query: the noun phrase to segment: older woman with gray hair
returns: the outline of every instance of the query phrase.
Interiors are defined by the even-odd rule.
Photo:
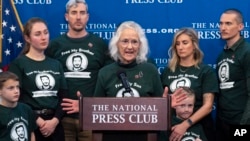
[[[135,37],[133,40],[131,39],[131,43],[132,47],[136,48],[138,51],[135,57],[135,58],[130,59],[133,60],[135,59],[138,64],[142,63],[146,61],[147,61],[147,57],[149,50],[148,42],[144,32],[140,25],[132,21],[128,21],[123,23],[122,23],[117,30],[116,33],[110,41],[109,48],[111,57],[116,61],[123,61],[123,54],[121,54],[118,52],[122,50],[119,49],[119,46],[127,47],[125,46],[129,44],[129,40],[126,38],[122,39],[121,36],[125,33],[124,30],[129,30],[127,29],[133,30],[134,34],[138,37]],[[128,33],[127,37],[129,35]],[[131,38],[133,37],[129,37]],[[120,41],[120,45],[119,43]]]
[[[115,62],[101,69],[98,76],[98,80],[94,96],[103,97],[103,96],[112,97],[149,97],[147,96],[159,97],[163,94],[163,90],[160,79],[159,74],[155,65],[147,62],[147,56],[149,51],[148,42],[145,35],[144,31],[140,25],[133,21],[125,21],[119,26],[109,44],[109,52],[111,56],[115,61]],[[124,86],[124,85],[119,76],[124,74],[128,81],[129,86]]]
[[[99,97],[161,97],[163,94],[163,89],[158,71],[155,65],[151,63],[147,62],[147,56],[149,51],[148,42],[142,27],[137,23],[133,21],[125,21],[119,26],[109,44],[109,52],[111,56],[115,61],[115,62],[102,68],[99,72],[95,91],[94,96]],[[147,139],[146,132],[140,131],[109,131],[103,133],[103,141],[118,141],[146,141]],[[178,102],[174,97],[172,105]],[[167,93],[167,89],[164,92],[165,95]]]

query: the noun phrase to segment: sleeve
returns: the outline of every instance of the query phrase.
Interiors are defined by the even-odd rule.
[[[207,70],[204,74],[204,76],[202,80],[202,90],[203,94],[206,93],[213,93],[215,94],[219,92],[219,85],[217,79],[216,73],[214,69],[209,66],[206,67],[209,68],[205,70]]]
[[[102,73],[102,71],[100,71],[98,75],[96,86],[95,88],[94,97],[105,97],[106,96],[105,92],[104,83],[105,85],[104,79]]]
[[[244,67],[244,71],[246,72],[245,76],[246,74],[245,78],[246,76],[247,94],[247,101],[244,111],[242,118],[240,122],[240,124],[248,124],[249,126],[250,122],[250,50],[248,50],[245,56],[243,64],[245,65],[243,65]],[[250,47],[248,46],[247,46],[248,48]]]
[[[167,86],[168,87],[170,87],[166,84],[167,74],[168,76],[167,71],[168,73],[167,69],[168,70],[166,66],[163,71],[160,75],[162,86],[163,88]]]
[[[62,67],[60,63],[58,62],[60,70],[61,78],[60,82],[58,83],[60,83],[60,87],[58,91],[58,97],[59,99],[55,113],[55,117],[60,121],[62,118],[66,113],[66,112],[62,110],[62,105],[61,107],[62,99],[68,97],[68,91],[65,77],[64,76],[63,68]]]
[[[37,116],[33,110],[27,105],[26,106],[27,112],[29,116],[29,130],[32,132],[39,127],[37,125],[36,122]]]
[[[152,74],[153,78],[152,77],[153,82],[153,85],[155,94],[154,97],[162,97],[163,91],[162,82],[161,84],[160,74],[158,72],[156,67],[152,72],[155,72],[153,76]]]
[[[59,99],[55,113],[55,116],[53,117],[55,117],[60,121],[66,113],[66,111],[63,111],[62,108],[61,104],[62,102],[63,97],[68,93],[68,91],[64,89],[60,89],[58,92],[58,95]]]

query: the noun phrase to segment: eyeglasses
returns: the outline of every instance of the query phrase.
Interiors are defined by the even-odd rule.
[[[123,47],[127,47],[129,44],[130,42],[132,46],[135,47],[139,47],[140,43],[140,41],[136,40],[131,40],[125,39],[123,40],[119,40],[119,41]]]

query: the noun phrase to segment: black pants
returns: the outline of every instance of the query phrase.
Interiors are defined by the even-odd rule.
[[[222,120],[218,118],[216,120],[216,141],[230,141],[230,127],[231,125],[227,123],[226,123]]]
[[[213,119],[211,114],[208,115],[201,120],[200,122],[202,126],[206,136],[208,140],[209,141],[214,141],[216,140],[215,133],[215,124],[214,119]],[[225,141],[223,140],[222,140],[220,141]]]
[[[63,127],[61,123],[61,122],[60,120],[57,126],[54,131],[55,132],[50,135],[51,136],[45,137],[43,136],[40,131],[38,127],[35,131],[35,135],[36,141],[65,141],[64,135],[64,131]],[[41,117],[45,120],[47,120],[52,119],[54,115],[38,115]]]

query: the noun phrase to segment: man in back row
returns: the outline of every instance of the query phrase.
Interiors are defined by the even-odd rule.
[[[76,94],[78,90],[86,97],[92,97],[94,92],[95,87],[98,73],[99,69],[110,62],[110,59],[107,54],[108,50],[107,44],[100,38],[93,34],[87,32],[86,27],[89,17],[88,6],[85,0],[69,0],[66,5],[66,9],[65,18],[68,23],[69,29],[67,33],[51,41],[51,42],[46,52],[47,55],[58,60],[62,63],[65,77],[67,81],[69,92],[67,96],[68,98],[64,100],[64,104],[62,105],[67,112],[67,115],[63,118],[62,123],[64,127],[65,135],[65,141],[72,141],[76,140],[81,141],[91,141],[92,134],[91,131],[86,131],[80,132],[79,125],[79,117],[78,113],[73,113],[71,106],[79,100]],[[75,56],[80,56],[82,60],[81,61],[81,69],[75,70],[73,60]]]
[[[225,40],[226,42],[224,49],[217,59],[217,68],[218,76],[220,83],[220,93],[218,96],[218,102],[217,106],[218,116],[216,123],[217,123],[217,141],[223,141],[230,140],[230,128],[232,128],[232,125],[243,125],[250,124],[250,98],[249,100],[250,92],[250,44],[246,42],[240,33],[244,28],[243,17],[240,11],[236,9],[226,9],[222,14],[220,18],[220,26],[221,38]]]

